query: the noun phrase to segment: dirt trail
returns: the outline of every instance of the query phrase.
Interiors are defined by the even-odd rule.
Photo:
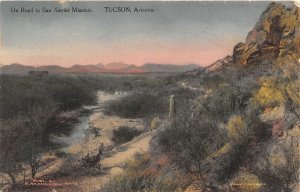
[[[149,145],[150,141],[153,136],[155,132],[155,131],[151,132],[148,132],[142,135],[131,142],[127,143],[126,144],[121,146],[121,150],[113,155],[112,157],[108,157],[102,160],[101,162],[104,167],[114,167],[122,165],[122,163],[126,162],[127,159],[133,158],[136,153],[140,153],[147,152],[149,149]]]
[[[115,116],[108,116],[104,114],[103,109],[104,103],[112,99],[118,99],[126,94],[121,93],[116,94],[107,94],[100,91],[98,95],[99,98],[98,107],[89,117],[88,122],[89,126],[100,130],[100,136],[89,135],[82,139],[65,148],[66,156],[62,158],[56,158],[52,155],[44,158],[54,158],[54,160],[44,166],[38,173],[37,178],[49,178],[53,179],[55,178],[76,181],[78,184],[78,191],[98,191],[114,177],[122,173],[123,171],[122,167],[129,159],[133,159],[136,153],[143,153],[148,151],[150,147],[150,141],[157,131],[147,132],[147,128],[144,121],[141,119],[128,119]],[[134,127],[144,132],[144,133],[133,140],[120,146],[116,147],[112,150],[110,155],[101,160],[102,171],[94,169],[96,168],[86,169],[82,168],[80,160],[88,154],[93,155],[97,154],[100,144],[102,143],[106,146],[112,146],[113,142],[111,141],[112,135],[112,131],[117,128],[125,125],[130,127]],[[67,191],[66,187],[59,189],[55,188],[56,192],[63,191]],[[96,171],[96,174],[91,174]]]
[[[90,106],[93,112],[93,113],[83,119],[80,123],[75,125],[74,135],[58,137],[54,138],[58,141],[61,141],[68,145],[61,150],[65,152],[60,158],[53,152],[49,152],[43,155],[42,160],[43,164],[39,169],[36,175],[36,179],[51,180],[58,183],[67,181],[77,183],[76,185],[55,187],[56,186],[48,186],[42,191],[52,191],[61,192],[70,191],[74,192],[79,191],[90,192],[99,191],[115,177],[123,173],[123,165],[129,160],[134,158],[137,153],[144,153],[149,151],[150,147],[150,142],[153,136],[158,133],[158,130],[148,131],[148,128],[143,119],[129,119],[105,115],[103,109],[104,103],[113,99],[118,99],[126,95],[126,93],[108,94],[99,91],[98,96],[99,100],[97,106]],[[144,133],[131,141],[122,145],[113,148],[110,154],[101,159],[100,163],[102,167],[101,169],[93,168],[83,168],[82,163],[82,158],[88,154],[93,155],[97,154],[99,147],[102,143],[106,146],[111,146],[114,144],[111,140],[113,130],[121,126],[125,126],[134,127],[140,130]],[[84,136],[84,132],[90,127],[92,127],[99,130],[101,136],[96,136],[92,134]],[[26,173],[27,181],[30,181],[30,169],[28,166]],[[40,191],[40,189],[32,187],[30,191]],[[9,184],[9,178],[5,178],[7,181],[7,187]],[[20,175],[19,181],[24,180]]]
[[[122,167],[128,160],[133,159],[136,153],[143,153],[148,151],[150,147],[150,142],[151,138],[155,135],[157,131],[155,130],[151,132],[148,132],[138,137],[132,141],[121,146],[120,146],[118,150],[116,150],[112,156],[104,158],[101,162],[103,169],[107,170],[107,173],[103,175],[91,178],[92,177],[86,177],[83,179],[81,181],[82,188],[86,187],[86,186],[88,182],[89,191],[97,191],[101,190],[102,187],[107,184],[115,177],[123,173],[123,169]]]

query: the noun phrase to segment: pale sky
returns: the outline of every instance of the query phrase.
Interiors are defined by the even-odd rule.
[[[188,64],[194,63],[205,66],[232,53],[233,46],[239,42],[244,41],[248,32],[252,29],[261,14],[270,2],[70,2],[63,4],[56,2],[21,2],[1,2],[1,41],[0,64],[6,64],[17,63],[36,66],[47,65],[55,65],[70,66],[76,64],[91,64],[116,62],[120,61],[130,64],[141,65],[145,63]],[[12,8],[18,9],[25,8],[44,8],[53,9],[53,7],[70,8],[76,6],[82,8],[90,8],[93,12],[85,13],[11,13]],[[109,13],[104,11],[106,6],[118,7],[122,6],[144,8],[152,8],[155,13]]]

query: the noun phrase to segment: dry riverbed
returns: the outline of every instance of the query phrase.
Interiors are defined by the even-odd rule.
[[[123,171],[122,167],[129,159],[133,159],[136,153],[143,153],[149,150],[150,141],[156,131],[149,132],[146,124],[143,119],[128,119],[115,116],[105,115],[103,109],[103,105],[107,102],[113,99],[118,99],[127,94],[125,93],[110,94],[98,91],[98,102],[97,106],[90,106],[85,108],[91,111],[91,113],[82,117],[78,116],[79,122],[74,124],[74,129],[70,135],[53,136],[53,141],[66,145],[61,149],[62,155],[58,156],[54,151],[43,155],[42,160],[43,164],[35,177],[49,183],[49,179],[52,183],[59,184],[56,186],[52,185],[42,186],[43,191],[82,191],[86,192],[95,191],[99,191],[103,185],[107,184],[113,177],[122,173]],[[114,146],[114,145],[111,139],[113,130],[121,126],[127,126],[136,128],[142,131],[144,133],[133,140],[120,146]],[[88,154],[92,156],[97,154],[100,144],[103,143],[105,147],[110,149],[110,153],[106,153],[100,162],[101,166],[101,169],[91,167],[83,168],[82,163],[82,159]],[[36,187],[28,186],[29,189],[33,191],[40,191],[41,187]],[[98,136],[88,132],[92,128],[100,133]],[[27,180],[30,180],[29,166],[26,175]],[[22,180],[21,176],[18,180]]]

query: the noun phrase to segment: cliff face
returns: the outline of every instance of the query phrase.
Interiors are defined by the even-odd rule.
[[[239,43],[234,47],[233,54],[233,63],[238,66],[247,66],[257,64],[262,65],[266,65],[274,63],[278,57],[284,57],[287,55],[293,55],[299,53],[300,45],[300,8],[295,7],[288,8],[283,5],[276,3],[271,3],[265,12],[263,12],[259,20],[255,26],[252,31],[250,31],[246,39],[245,43]]]

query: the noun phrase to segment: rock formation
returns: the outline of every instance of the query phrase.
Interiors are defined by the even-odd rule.
[[[239,43],[234,47],[233,54],[233,61],[236,66],[263,65],[269,65],[274,63],[278,57],[283,57],[290,54],[297,52],[299,53],[300,43],[300,9],[296,7],[288,8],[281,4],[275,3],[271,3],[268,7],[266,11],[262,14],[259,20],[253,29],[249,33],[246,39],[245,43]]]

